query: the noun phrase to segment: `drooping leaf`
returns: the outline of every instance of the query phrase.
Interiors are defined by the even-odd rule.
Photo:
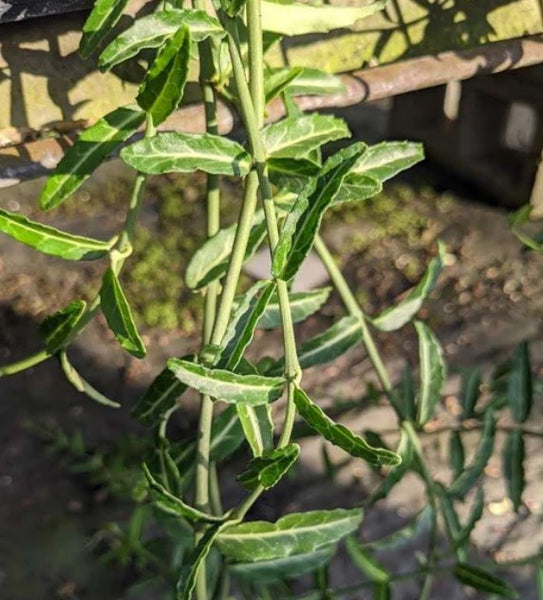
[[[111,31],[119,19],[128,1],[129,0],[97,0],[92,10],[83,27],[83,32],[79,48],[80,55],[84,58],[88,58],[100,43]]]
[[[346,203],[357,203],[366,200],[375,196],[381,192],[383,188],[382,183],[375,176],[350,172],[344,179],[339,190],[334,198],[333,206]]]
[[[443,358],[441,346],[429,328],[422,322],[416,320],[415,327],[419,340],[420,388],[418,398],[418,408],[417,421],[421,426],[428,422],[432,417],[436,407],[440,401],[441,397],[441,392],[446,376],[446,368]]]
[[[281,518],[277,522],[255,521],[228,526],[221,532],[217,540],[218,547],[225,556],[237,562],[251,562],[290,557],[300,554],[319,551],[334,545],[347,535],[357,530],[361,522],[363,514],[361,509],[337,509],[328,511],[323,510],[289,514]]]
[[[48,177],[45,186],[40,195],[40,207],[46,211],[59,205],[78,189],[81,185],[105,159],[118,150],[123,143],[135,133],[145,120],[145,114],[138,106],[128,106],[118,108],[103,117],[80,134],[75,143],[68,149],[56,168],[54,173]]]
[[[205,241],[203,245],[194,253],[188,265],[185,277],[185,283],[190,289],[197,290],[204,288],[211,282],[223,277],[226,273],[233,246],[236,233],[237,225],[233,225],[222,229],[212,237]],[[258,211],[254,217],[245,255],[245,261],[249,260],[254,254],[266,236],[266,226],[263,211]]]
[[[298,444],[292,443],[284,447],[266,451],[260,456],[253,458],[246,469],[235,478],[247,489],[252,491],[260,485],[265,489],[269,489],[275,486],[292,467],[299,457],[300,452],[300,448]]]
[[[451,431],[449,438],[449,462],[453,475],[453,479],[457,479],[463,471],[465,458],[464,448],[461,436],[458,431]]]
[[[264,83],[265,102],[267,104],[273,99],[282,93],[285,88],[289,86],[303,71],[303,67],[291,67],[287,68],[275,69],[267,74]]]
[[[340,151],[327,160],[317,181],[311,181],[297,199],[285,219],[273,257],[272,270],[275,276],[287,281],[294,277],[310,250],[317,234],[322,220],[323,214],[333,201],[344,179],[365,149],[365,145],[356,143]]]
[[[127,299],[113,270],[110,268],[104,273],[100,295],[100,302],[103,313],[110,328],[118,341],[124,349],[137,358],[143,358],[146,354],[146,348],[137,330]]]
[[[382,466],[395,466],[401,463],[401,457],[394,452],[381,448],[375,448],[371,446],[362,438],[356,435],[345,426],[337,424],[324,413],[318,405],[314,404],[302,389],[296,388],[294,394],[294,401],[301,416],[309,426],[331,443],[341,448],[352,456],[365,460],[371,464]]]
[[[125,148],[121,152],[121,158],[130,166],[143,173],[160,174],[171,172],[191,173],[200,170],[208,173],[221,175],[246,175],[251,167],[251,157],[239,144],[226,138],[209,134],[167,133],[161,133],[153,137],[144,138]]]
[[[481,378],[481,371],[479,367],[475,367],[473,368],[467,369],[462,373],[461,392],[460,396],[462,407],[462,418],[465,419],[473,418],[475,415],[475,407],[480,394],[479,389],[482,381]]]
[[[363,548],[359,544],[356,539],[352,537],[348,537],[346,541],[346,549],[354,565],[367,577],[371,580],[377,583],[384,584],[388,583],[390,579],[390,574],[379,561]]]
[[[345,92],[345,86],[339,77],[316,69],[306,67],[302,67],[299,74],[288,86],[288,92],[293,95],[316,95],[339,94]]]
[[[73,235],[28,219],[20,215],[0,209],[0,230],[14,239],[39,251],[46,254],[76,261],[83,260],[94,260],[102,258],[107,255],[113,244],[113,241],[102,241],[81,236]]]
[[[293,323],[301,322],[314,313],[327,301],[332,288],[328,287],[313,290],[306,292],[295,292],[289,294],[289,306]],[[278,299],[276,294],[273,294],[267,306],[258,323],[258,328],[269,329],[273,329],[281,326],[281,319]]]
[[[381,143],[368,147],[366,152],[362,155],[354,167],[352,172],[360,174],[370,175],[382,182],[389,180],[400,172],[409,168],[424,159],[424,150],[422,144],[413,142],[381,142]]]
[[[291,36],[326,32],[341,28],[350,28],[358,21],[379,11],[386,5],[386,0],[378,0],[368,5],[360,7],[347,7],[327,5],[315,6],[288,1],[276,2],[268,0],[261,1],[262,20],[265,30]]]
[[[284,382],[281,377],[265,377],[258,375],[241,375],[220,369],[211,369],[183,359],[172,358],[168,362],[168,366],[182,382],[202,393],[222,401],[232,403],[241,403],[255,406],[275,401],[281,396]]]
[[[47,353],[54,354],[63,347],[65,343],[85,312],[87,304],[82,300],[75,300],[62,309],[45,318],[39,327],[39,332],[45,342]]]
[[[108,70],[120,63],[137,55],[141,50],[149,48],[158,48],[182,26],[188,27],[193,40],[198,42],[210,36],[224,36],[225,32],[218,21],[202,10],[174,9],[156,13],[137,19],[132,26],[123,32],[110,43],[100,55],[98,64],[102,70]]]
[[[462,583],[480,591],[508,598],[518,598],[518,595],[508,584],[487,571],[479,567],[464,563],[458,563],[453,572],[455,577]]]
[[[286,557],[254,562],[234,563],[228,567],[228,571],[233,575],[242,579],[259,584],[271,583],[279,580],[299,577],[309,572],[314,571],[328,563],[334,554],[336,549],[334,545],[331,545],[325,549]]]
[[[190,35],[189,30],[186,26],[182,26],[165,44],[158,53],[151,67],[147,72],[138,92],[137,102],[151,117],[154,125],[157,126],[165,120],[178,106],[182,99],[187,78],[190,55]]]
[[[485,412],[483,431],[472,462],[460,475],[453,483],[448,492],[452,497],[463,498],[476,482],[482,474],[492,454],[496,428],[495,416],[493,410],[490,409]]]
[[[399,304],[386,310],[371,321],[374,326],[380,330],[389,332],[397,330],[410,321],[421,308],[425,300],[433,289],[442,270],[445,251],[445,246],[439,241],[438,254],[430,263],[424,276],[420,281]]]
[[[522,496],[525,485],[524,461],[525,457],[525,447],[523,435],[521,429],[515,429],[508,432],[503,451],[503,470],[507,485],[508,495],[513,504],[515,510],[517,512],[522,503]]]
[[[306,157],[309,152],[319,148],[324,144],[337,139],[348,138],[351,134],[344,120],[328,115],[315,113],[298,117],[288,117],[265,127],[262,131],[263,142],[269,157],[298,159]]]
[[[531,410],[533,398],[533,388],[529,347],[527,342],[523,342],[516,349],[512,359],[507,392],[508,403],[511,414],[516,423],[523,423],[528,419]]]
[[[274,426],[271,414],[271,408],[268,404],[259,406],[250,406],[242,404],[236,404],[237,412],[245,437],[248,442],[255,457],[261,456],[265,451],[270,450],[273,446]]]

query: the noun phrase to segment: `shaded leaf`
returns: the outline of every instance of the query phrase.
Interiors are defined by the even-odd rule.
[[[345,86],[339,77],[316,69],[301,66],[299,75],[288,85],[288,90],[291,95],[315,95],[340,94],[345,91]]]
[[[244,440],[244,435],[236,410],[237,406],[227,406],[226,409],[214,418],[211,431],[210,454],[210,459],[215,462],[223,461],[230,456],[240,447]]]
[[[82,300],[75,300],[62,309],[45,318],[39,327],[39,332],[45,342],[47,353],[54,354],[63,347],[70,336],[70,334],[76,327],[85,312],[87,304]]]
[[[529,417],[532,405],[533,397],[533,388],[529,347],[527,342],[523,342],[516,349],[511,362],[511,368],[508,381],[507,396],[509,408],[514,421],[519,424],[525,422]]]
[[[298,459],[300,452],[300,445],[292,443],[284,447],[275,449],[269,450],[251,460],[247,468],[240,474],[236,478],[245,488],[252,491],[261,485],[264,489],[269,489],[275,486],[291,468]]]
[[[389,180],[400,172],[409,168],[424,159],[424,150],[422,144],[413,142],[382,142],[368,148],[353,168],[354,173],[370,175],[382,182]]]
[[[402,373],[401,381],[398,389],[394,391],[390,398],[390,400],[399,414],[405,419],[412,421],[416,420],[416,409],[415,394],[413,376],[413,372],[410,366],[406,365]]]
[[[111,268],[108,268],[103,277],[102,286],[100,292],[100,302],[103,313],[110,328],[118,341],[124,349],[137,358],[143,358],[146,354],[146,349],[137,329],[127,300],[118,280],[117,276]]]
[[[301,322],[314,313],[327,301],[332,288],[328,287],[316,289],[308,292],[295,292],[289,294],[289,306],[293,323]],[[280,310],[277,295],[273,294],[265,309],[258,323],[258,328],[269,329],[273,329],[281,326]]]
[[[420,321],[415,321],[415,327],[419,342],[420,386],[418,398],[418,408],[417,421],[419,425],[423,425],[431,419],[438,404],[441,398],[441,392],[446,376],[446,368],[443,358],[441,346],[428,327]]]
[[[118,108],[104,116],[91,126],[81,133],[73,145],[68,149],[56,168],[54,173],[48,177],[45,186],[40,195],[40,205],[42,209],[49,210],[59,205],[78,189],[83,182],[91,175],[96,168],[121,147],[122,143],[132,136],[145,120],[145,114],[138,106],[127,106]]]
[[[439,492],[438,495],[442,513],[445,524],[448,537],[452,547],[459,561],[466,560],[466,552],[458,545],[461,529],[461,524],[452,499],[450,495],[446,491],[445,487],[440,484],[436,484],[436,488]]]
[[[507,485],[508,495],[512,502],[516,512],[522,504],[522,496],[525,486],[525,474],[524,470],[525,448],[523,433],[519,428],[508,432],[503,451],[503,470]]]
[[[348,537],[346,541],[346,548],[352,562],[359,570],[371,580],[377,583],[386,584],[390,579],[390,575],[380,562],[364,549],[359,544],[353,537]]]
[[[482,517],[484,506],[484,493],[482,488],[478,488],[476,494],[474,501],[467,520],[466,524],[460,528],[453,549],[462,548],[467,551],[466,545],[469,541],[470,536],[477,523]]]
[[[462,583],[480,591],[486,592],[508,598],[518,598],[518,594],[506,583],[484,569],[464,563],[458,563],[453,572],[455,577]]]
[[[103,39],[107,36],[118,21],[128,1],[129,0],[96,0],[93,9],[85,22],[79,48],[80,55],[84,58],[88,58]]]
[[[303,72],[303,67],[294,67],[290,68],[276,69],[268,73],[265,78],[264,85],[265,100],[266,104],[276,97]]]
[[[475,407],[480,393],[479,389],[482,382],[481,377],[481,371],[479,367],[473,367],[475,368],[466,369],[462,374],[461,391],[462,419],[469,419],[475,417]]]
[[[301,192],[308,183],[308,179],[317,175],[321,170],[320,164],[306,157],[302,159],[296,159],[275,158],[273,157],[267,160],[269,171],[270,182],[283,192]],[[291,201],[288,207],[289,211],[293,203]]]
[[[404,527],[392,533],[385,537],[372,542],[367,542],[366,547],[373,548],[380,550],[397,550],[410,543],[414,543],[423,535],[427,533],[433,520],[433,508],[428,504],[416,517],[414,520]]]
[[[268,404],[259,406],[250,406],[242,404],[236,404],[237,412],[245,437],[248,442],[255,457],[261,456],[266,451],[273,447],[274,426],[271,414],[271,408]]]
[[[453,475],[453,479],[457,479],[463,471],[465,458],[464,448],[461,436],[458,431],[451,431],[449,438],[449,463]]]

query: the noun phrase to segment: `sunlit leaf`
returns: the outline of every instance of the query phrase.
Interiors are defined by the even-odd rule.
[[[418,398],[418,408],[417,421],[421,426],[428,422],[432,417],[436,407],[440,401],[442,388],[445,381],[446,369],[440,344],[427,326],[419,321],[415,321],[415,327],[419,341],[419,352],[420,374],[421,383]]]
[[[265,103],[268,103],[277,96],[296,79],[304,70],[300,67],[293,67],[291,68],[287,68],[277,69],[267,73],[264,82]]]
[[[370,175],[382,182],[389,180],[400,172],[409,168],[424,159],[424,152],[422,144],[413,142],[401,142],[387,141],[368,147],[366,152],[362,155],[354,167],[352,172],[361,174]]]
[[[345,91],[345,86],[339,77],[316,69],[306,67],[302,67],[299,74],[288,86],[289,93],[293,95],[315,95],[340,94]]]
[[[65,343],[85,312],[87,304],[82,300],[75,300],[62,309],[45,318],[39,327],[39,332],[45,342],[47,353],[54,354],[65,345]]]
[[[129,0],[96,0],[93,9],[85,22],[79,48],[80,53],[83,58],[88,58],[95,49],[100,43],[111,31],[119,19],[128,1]]]
[[[275,486],[292,467],[299,457],[300,452],[300,448],[298,444],[291,443],[284,447],[266,451],[260,456],[253,458],[246,469],[235,478],[248,490],[253,491],[256,487],[261,486],[265,489],[269,489]]]
[[[334,206],[345,203],[357,203],[366,200],[375,196],[382,191],[382,183],[376,178],[371,175],[367,175],[351,172],[345,177],[337,194],[335,195],[333,203]]]
[[[294,292],[289,294],[289,306],[293,323],[301,322],[314,313],[325,303],[329,296],[331,291],[331,287],[327,287],[304,292]],[[269,329],[273,329],[281,326],[280,310],[277,295],[273,294],[265,309],[258,323],[258,328]]]
[[[271,408],[268,404],[257,406],[250,406],[238,403],[236,407],[239,420],[243,429],[244,435],[248,442],[255,457],[261,456],[265,451],[270,450],[273,446],[274,426],[271,414]]]

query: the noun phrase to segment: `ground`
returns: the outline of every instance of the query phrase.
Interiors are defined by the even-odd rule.
[[[203,232],[200,178],[166,177],[151,180],[137,252],[148,251],[142,263],[131,262],[123,279],[151,353],[143,362],[123,355],[100,318],[88,329],[73,349],[73,361],[93,384],[124,405],[117,411],[94,404],[67,384],[54,360],[0,381],[0,489],[0,580],[7,599],[109,600],[145,597],[129,591],[135,571],[105,567],[92,543],[106,522],[122,521],[129,507],[106,494],[99,482],[90,482],[85,473],[74,473],[44,442],[44,432],[57,425],[67,432],[81,431],[88,446],[107,447],[124,434],[142,434],[128,414],[135,400],[168,357],[186,354],[197,347],[199,298],[187,292],[177,279]],[[531,340],[534,371],[542,375],[541,298],[543,257],[526,251],[510,232],[505,210],[476,202],[474,190],[449,192],[431,170],[421,170],[402,182],[390,184],[383,195],[365,207],[329,215],[323,233],[368,314],[374,315],[396,300],[420,278],[440,239],[447,244],[446,268],[432,297],[420,313],[440,338],[450,369],[445,403],[434,426],[447,421],[455,406],[459,369],[478,364],[487,374],[523,340]],[[5,364],[40,349],[36,326],[43,317],[78,296],[88,297],[96,292],[103,264],[77,264],[44,257],[2,235],[0,241],[0,361]],[[513,559],[535,552],[542,541],[543,489],[542,439],[529,439],[525,501],[529,509],[516,516],[506,501],[498,454],[490,461],[485,482],[486,500],[484,515],[475,532],[476,551],[482,558]],[[122,221],[129,175],[118,163],[110,163],[66,207],[54,214],[40,215],[35,206],[41,182],[34,182],[4,191],[2,206],[79,233],[98,235],[114,231]],[[253,515],[262,518],[276,518],[286,509],[357,505],[374,483],[376,475],[353,460],[342,465],[333,484],[323,477],[321,442],[305,440],[299,480],[268,494]],[[304,377],[304,385],[325,408],[341,401],[362,400],[373,377],[365,353],[359,347],[326,368],[310,369]],[[362,532],[364,539],[373,539],[402,525],[425,504],[420,488],[409,478],[366,516]],[[409,326],[376,339],[396,379],[406,361],[416,363],[416,337]],[[390,431],[395,422],[386,406],[365,402],[342,417],[358,430]],[[329,325],[342,314],[341,302],[334,295],[321,313],[298,328],[302,340]],[[446,436],[428,434],[425,449],[436,476],[447,479]],[[512,576],[524,599],[536,598],[529,571],[517,570]],[[443,577],[432,598],[465,598],[465,592]],[[257,334],[255,353],[278,353],[279,336]],[[383,560],[392,567],[412,561],[416,540],[399,554],[385,555]],[[190,404],[174,425],[177,433],[186,431],[193,421],[195,406]],[[231,203],[224,216],[230,220],[235,212],[236,187],[224,184]],[[342,583],[356,580],[355,574],[340,567],[333,577]],[[229,483],[224,494],[226,503],[240,496],[240,489]],[[416,598],[416,588],[405,585],[398,598]],[[543,413],[540,401],[529,424],[535,428]],[[371,598],[371,593],[358,591],[352,598]],[[342,462],[345,456],[331,451],[332,460]],[[176,309],[177,297],[184,301],[181,312]],[[385,438],[394,443],[394,432]]]

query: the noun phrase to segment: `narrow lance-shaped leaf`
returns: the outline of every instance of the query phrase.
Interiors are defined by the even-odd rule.
[[[515,510],[517,512],[522,503],[522,496],[525,485],[525,474],[524,470],[525,448],[523,435],[521,429],[515,429],[508,432],[503,451],[503,470],[507,485],[508,494],[513,504]]]
[[[349,534],[357,530],[361,522],[363,514],[361,509],[337,509],[328,511],[323,510],[289,514],[281,518],[275,523],[260,521],[247,522],[226,527],[220,534],[216,545],[225,556],[235,561],[250,562],[290,557],[299,554],[322,550],[336,543]]]
[[[358,21],[383,9],[387,0],[379,0],[363,7],[344,7],[327,5],[315,6],[292,2],[275,2],[268,0],[261,1],[262,21],[266,30],[290,36],[327,32],[340,28],[350,28]]]
[[[365,460],[371,464],[380,466],[384,465],[395,466],[401,463],[401,458],[398,454],[382,448],[375,448],[371,446],[362,438],[356,435],[345,426],[337,424],[324,413],[318,405],[314,404],[302,390],[296,388],[294,395],[294,400],[300,414],[309,426],[331,443],[341,448],[352,456]]]
[[[418,410],[417,421],[421,426],[428,422],[433,416],[435,409],[441,398],[441,391],[445,380],[446,372],[445,364],[443,358],[441,346],[428,327],[420,321],[415,321],[415,327],[419,341],[420,385],[418,400]]]
[[[83,34],[80,43],[79,51],[83,58],[88,58],[90,55],[100,43],[111,31],[119,19],[128,1],[129,0],[96,0],[93,8],[83,27]]]
[[[400,172],[409,168],[424,159],[424,150],[422,144],[413,142],[383,142],[369,147],[356,164],[353,169],[353,173],[370,175],[382,182],[389,180]]]
[[[289,294],[289,306],[293,323],[297,323],[302,321],[319,310],[329,297],[332,288],[327,287],[304,292],[295,292]],[[281,326],[280,309],[278,299],[275,293],[268,303],[265,310],[260,319],[257,326],[264,329],[273,329]]]
[[[365,547],[374,548],[378,550],[397,550],[408,544],[414,543],[423,535],[427,533],[434,518],[433,514],[435,510],[428,504],[416,517],[414,520],[404,527],[390,534],[385,537],[372,542],[367,543]]]
[[[416,418],[416,407],[413,374],[411,367],[407,364],[402,373],[402,377],[398,389],[394,391],[390,397],[390,401],[401,416],[405,419],[413,422]]]
[[[482,487],[477,489],[475,498],[466,523],[459,530],[454,547],[455,550],[461,548],[466,552],[467,550],[466,546],[469,541],[470,536],[477,523],[482,517],[484,506],[484,493]]]
[[[246,175],[251,167],[251,157],[237,142],[211,134],[162,133],[155,136],[142,139],[125,148],[121,152],[121,158],[130,166],[143,173],[158,174],[173,172],[191,173],[200,170],[211,174],[234,175]]]
[[[138,103],[151,117],[154,125],[157,126],[165,120],[178,106],[182,99],[188,72],[188,68],[190,57],[190,36],[189,29],[183,25],[165,44],[160,50],[141,84],[137,98]]]
[[[49,354],[54,354],[63,347],[65,343],[85,312],[87,304],[82,300],[75,300],[62,309],[47,317],[39,326],[39,332],[46,344],[46,349]]]
[[[93,171],[111,155],[119,149],[123,142],[132,136],[145,120],[145,114],[138,106],[128,106],[118,108],[101,118],[94,124],[82,132],[74,144],[68,149],[56,168],[54,173],[48,177],[44,188],[40,196],[40,205],[42,209],[49,210],[59,205],[78,189],[83,182],[91,175]]]
[[[273,448],[274,425],[271,414],[271,408],[268,404],[257,406],[250,406],[238,403],[236,406],[237,413],[246,439],[250,446],[255,457],[261,456],[265,451]]]
[[[284,382],[283,378],[275,377],[265,377],[258,375],[241,375],[220,369],[211,369],[186,360],[173,358],[168,361],[168,366],[182,382],[202,393],[225,402],[236,403],[242,403],[255,406],[275,401],[281,396]]]
[[[516,423],[523,423],[529,417],[532,405],[533,395],[533,388],[530,357],[529,354],[529,346],[527,342],[523,342],[516,349],[512,359],[507,392],[508,403],[511,414]]]
[[[475,407],[480,394],[479,389],[482,381],[481,378],[481,371],[479,367],[475,367],[473,368],[467,369],[462,373],[461,392],[462,416],[463,420],[475,417]]]
[[[345,86],[339,77],[316,69],[306,67],[302,67],[299,74],[288,86],[288,92],[293,95],[315,95],[340,94],[345,91]]]
[[[361,572],[374,582],[384,584],[388,583],[390,579],[390,575],[380,562],[368,552],[359,545],[355,538],[349,537],[346,541],[346,548],[353,563]]]
[[[239,474],[236,478],[244,487],[251,491],[260,485],[265,489],[269,489],[275,486],[292,467],[298,458],[300,453],[300,448],[298,444],[292,443],[284,447],[267,451],[261,456],[253,458],[249,464],[246,470]]]
[[[424,276],[420,281],[399,304],[386,310],[371,321],[374,326],[383,331],[393,331],[400,328],[412,319],[422,306],[423,303],[433,289],[442,270],[445,251],[445,246],[439,241],[438,254],[430,263]]]
[[[156,13],[137,19],[134,24],[119,35],[106,47],[99,57],[99,65],[101,69],[107,70],[120,63],[137,55],[141,50],[149,48],[158,48],[182,26],[188,27],[193,40],[198,42],[210,36],[222,36],[226,33],[218,21],[201,10],[181,9],[175,9]]]
[[[453,499],[448,495],[444,486],[437,483],[436,488],[439,492],[439,499],[441,510],[445,524],[446,529],[449,540],[452,547],[455,552],[457,559],[461,561],[466,560],[466,551],[457,544],[461,530],[461,526],[459,518],[454,505]]]
[[[268,103],[277,96],[290,84],[303,72],[303,68],[299,67],[293,67],[291,68],[287,68],[277,69],[268,73],[265,79],[264,84],[265,102]]]
[[[475,589],[507,598],[518,598],[518,594],[508,584],[482,568],[473,566],[465,563],[458,563],[453,572],[455,577],[462,583]]]
[[[142,358],[146,355],[146,348],[137,330],[127,299],[113,270],[110,268],[104,273],[102,285],[100,292],[100,300],[102,311],[111,330],[122,347],[135,357]]]
[[[453,475],[453,479],[457,479],[464,469],[464,465],[465,457],[464,448],[461,436],[458,431],[451,431],[449,438],[449,462]]]
[[[73,235],[28,219],[20,215],[0,209],[0,230],[14,239],[46,254],[74,261],[100,259],[107,255],[112,246],[113,242],[107,242],[81,236]]]

